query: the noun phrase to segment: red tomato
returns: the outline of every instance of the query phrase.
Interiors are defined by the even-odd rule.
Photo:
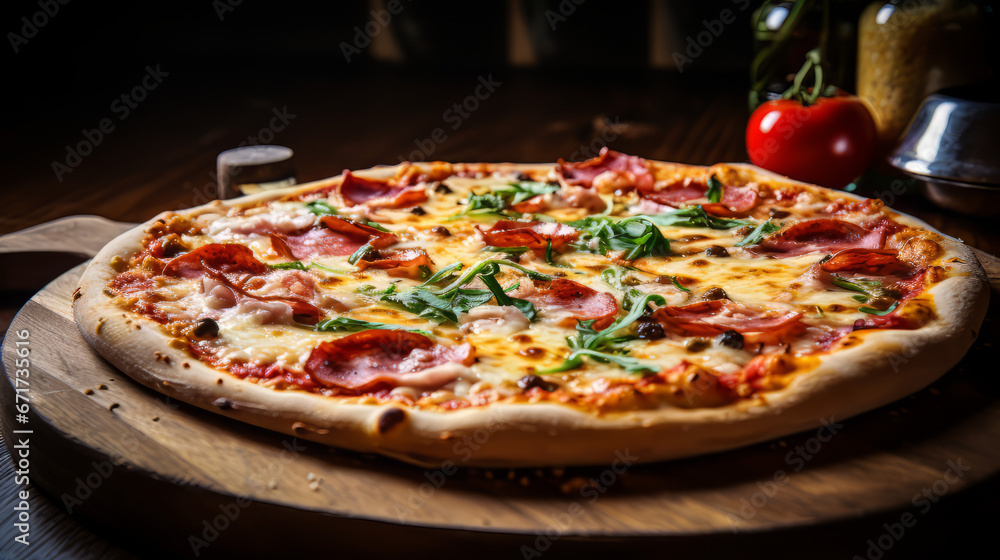
[[[794,100],[775,100],[764,103],[752,113],[746,131],[746,144],[750,159],[755,165],[798,180],[833,188],[843,187],[862,174],[869,162],[874,147],[876,131],[873,120],[867,108],[857,97],[846,95],[834,97],[821,97],[813,105],[805,106]]]

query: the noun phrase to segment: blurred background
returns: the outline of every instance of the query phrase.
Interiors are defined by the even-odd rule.
[[[998,28],[994,2],[951,0],[764,2],[760,0],[553,0],[459,1],[361,0],[330,2],[239,0],[144,2],[61,0],[6,0],[2,3],[4,112],[0,130],[3,179],[0,183],[0,235],[67,215],[95,214],[122,221],[141,222],[164,210],[201,205],[216,196],[216,155],[238,145],[277,144],[293,148],[298,182],[320,179],[351,169],[411,160],[548,162],[592,158],[604,147],[649,158],[695,164],[750,160],[746,138],[751,109],[785,90],[813,48],[822,47],[825,83],[860,96],[874,119],[875,143],[862,155],[869,168],[860,181],[840,185],[914,214],[995,254],[1000,238],[988,220],[941,209],[921,196],[915,178],[885,164],[925,96],[945,88],[972,84],[995,102]],[[995,481],[985,491],[933,511],[934,532],[899,545],[910,553],[954,551],[958,539],[968,548],[989,534],[990,515],[979,515],[997,494]],[[32,290],[0,293],[0,324],[4,327]],[[1,267],[6,280],[23,271]]]

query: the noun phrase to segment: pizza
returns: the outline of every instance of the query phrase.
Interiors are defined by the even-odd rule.
[[[870,410],[923,388],[950,369],[972,345],[987,309],[988,285],[982,267],[969,247],[873,200],[794,181],[742,163],[699,166],[653,161],[604,149],[592,160],[551,164],[415,163],[346,172],[334,178],[161,215],[113,240],[87,267],[74,298],[75,316],[84,338],[109,361],[137,381],[173,398],[249,423],[338,447],[386,455],[412,463],[511,466],[599,464],[626,450],[640,461],[657,461],[729,449],[793,433]]]

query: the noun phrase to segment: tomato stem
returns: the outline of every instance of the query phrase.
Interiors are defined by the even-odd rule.
[[[796,75],[791,85],[782,95],[782,99],[794,99],[800,101],[804,106],[808,106],[816,102],[823,92],[823,73],[820,49],[816,48],[809,51],[806,55],[806,61]],[[803,88],[803,82],[811,71],[814,75],[814,83],[811,92]]]

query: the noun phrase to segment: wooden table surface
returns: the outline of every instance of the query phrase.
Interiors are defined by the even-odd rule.
[[[604,80],[560,78],[506,70],[439,80],[435,76],[386,72],[348,75],[338,82],[298,82],[279,79],[220,85],[209,75],[180,76],[155,92],[126,120],[121,121],[72,171],[58,180],[51,163],[65,158],[67,144],[79,143],[107,112],[107,100],[94,102],[93,113],[66,121],[41,115],[33,122],[8,127],[0,134],[8,160],[0,198],[0,235],[72,214],[97,214],[116,220],[143,221],[162,210],[193,206],[205,202],[214,184],[214,161],[218,152],[258,138],[295,149],[299,181],[319,179],[347,169],[394,163],[422,153],[427,160],[539,162],[593,155],[602,145],[650,158],[697,164],[747,160],[742,136],[747,115],[741,76],[717,79],[711,76],[657,74]],[[4,503],[0,557],[49,557],[130,558],[150,550],[127,548],[113,535],[96,534],[34,490],[31,548],[13,543],[14,484],[9,457],[0,458],[0,502]],[[968,549],[987,537],[999,491],[994,479],[973,490],[947,499],[885,557],[922,557]],[[893,187],[892,178],[868,177],[858,192],[877,197],[988,253],[1000,254],[1000,232],[989,220],[972,218],[935,208],[904,182]],[[895,519],[886,515],[849,526],[819,529],[797,537],[798,542],[835,538],[865,539],[882,533],[881,525]],[[4,329],[31,291],[0,291],[0,328]],[[492,82],[494,91],[463,117],[447,110],[474,94],[481,81]],[[759,538],[759,556],[771,555],[783,537]],[[2,286],[20,273],[17,266],[6,266]],[[30,269],[45,266],[35,255],[19,264]]]

